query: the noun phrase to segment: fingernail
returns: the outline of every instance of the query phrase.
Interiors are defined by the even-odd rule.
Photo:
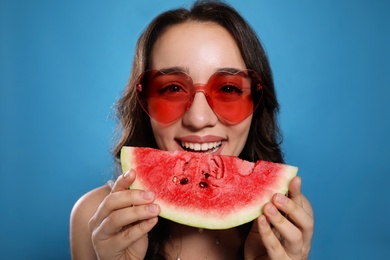
[[[129,170],[124,173],[123,174],[123,178],[126,179],[128,178],[130,170]]]
[[[153,199],[154,195],[154,193],[150,191],[144,191],[141,193],[141,197],[145,200],[149,200]]]
[[[135,172],[133,169],[131,169],[127,171],[123,174],[123,177],[125,180],[130,178],[134,178]]]
[[[277,215],[277,211],[275,207],[275,205],[274,207],[271,203],[268,207],[268,213],[274,216]]]
[[[146,209],[147,211],[151,213],[155,213],[157,210],[157,205],[153,204],[149,205],[146,207]]]
[[[277,193],[279,194],[276,194],[276,201],[281,204],[285,204],[287,201],[287,199],[285,195],[281,194]]]

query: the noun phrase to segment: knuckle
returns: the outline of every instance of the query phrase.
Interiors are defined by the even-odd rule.
[[[134,207],[135,209],[135,213],[138,221],[143,220],[147,218],[151,215],[149,211],[147,210],[148,206],[149,205],[144,205],[140,206]]]
[[[300,223],[300,227],[302,231],[303,232],[307,234],[312,233],[313,233],[314,227],[314,219],[310,217],[305,217],[301,224]]]
[[[115,196],[116,198],[115,193],[110,193],[112,194],[107,195],[104,199],[102,203],[103,207],[104,207],[110,210],[114,208]]]
[[[108,227],[112,227],[115,222],[115,218],[117,217],[113,216],[116,214],[113,213],[111,214],[104,219],[102,223],[104,223],[104,225]]]
[[[303,239],[302,234],[301,232],[296,232],[298,233],[290,238],[291,242],[291,244],[301,247],[302,247],[303,243]]]
[[[124,238],[130,240],[133,238],[134,234],[134,232],[132,232],[134,226],[132,227],[128,227],[123,230],[122,233],[121,233]]]
[[[88,226],[91,233],[95,230],[96,226],[95,228],[96,224],[95,226],[96,219],[95,216],[91,218],[88,223]]]
[[[286,219],[283,215],[279,214],[278,215],[276,219],[275,225],[278,226],[282,225],[286,220]]]
[[[126,206],[141,205],[142,203],[141,195],[141,191],[139,190],[128,190],[126,191],[125,191],[123,199],[122,199],[126,205]]]
[[[138,232],[141,234],[143,234],[147,232],[147,227],[146,229],[145,221],[140,222],[137,226]]]
[[[95,246],[96,243],[97,244],[98,239],[97,238],[97,234],[94,230],[94,232],[92,232],[91,236],[91,240]]]
[[[146,218],[146,211],[144,208],[144,206],[132,206],[134,207],[129,207],[127,210],[127,217],[126,215],[127,222],[132,223],[136,223],[134,222],[140,221]]]
[[[273,235],[274,235],[274,233],[272,229],[271,229],[269,225],[267,225],[260,228],[259,227],[259,232],[261,236],[263,239],[267,239]]]
[[[115,229],[120,227],[121,214],[119,212],[115,211],[113,212],[103,220],[104,225],[111,229]]]
[[[270,240],[268,244],[269,249],[274,252],[276,252],[280,254],[281,245],[279,240],[275,238],[275,239]],[[282,258],[277,258],[280,259]]]
[[[289,211],[285,213],[287,213],[290,214],[295,211],[296,211],[298,206],[295,202],[290,199],[288,199],[286,205],[286,211]]]
[[[306,223],[306,228],[310,230],[314,230],[314,219],[313,218],[309,218],[308,222],[307,220]]]
[[[122,231],[122,235],[124,239],[131,241],[133,241],[137,239],[141,236],[147,233],[147,232],[144,227],[143,222],[143,221],[136,223],[133,225],[129,225]]]
[[[140,191],[138,190],[128,190],[126,193],[127,200],[133,204],[138,204],[139,199],[140,195]]]
[[[97,236],[98,238],[98,233],[97,230],[99,229],[94,227],[90,229],[91,239],[92,242],[95,243],[96,243],[97,240],[98,242]]]
[[[272,230],[270,229],[272,228],[267,228],[266,230],[262,230],[262,232],[261,232],[264,238],[267,238],[273,235],[274,234]]]
[[[273,255],[275,259],[287,259],[286,256],[286,254],[283,248],[280,244],[275,245],[273,248],[270,249],[274,251]]]

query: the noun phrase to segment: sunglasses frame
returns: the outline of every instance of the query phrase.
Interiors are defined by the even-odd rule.
[[[136,83],[137,100],[142,108],[146,113],[150,117],[163,124],[170,124],[180,119],[191,106],[196,93],[203,92],[209,105],[218,118],[225,123],[233,125],[241,122],[251,115],[257,108],[261,101],[264,90],[261,78],[256,71],[248,69],[242,70],[219,70],[211,75],[206,83],[194,83],[190,75],[185,72],[180,70],[168,71],[167,72],[159,70],[147,70],[141,73],[138,77]],[[178,74],[186,76],[186,81],[191,83],[192,91],[190,89],[190,94],[182,113],[173,119],[166,121],[160,120],[151,114],[148,110],[148,98],[142,98],[145,88],[144,83],[145,75],[150,75],[147,79],[152,79],[156,78],[156,75],[165,75]],[[253,107],[250,112],[238,120],[233,121],[226,118],[215,111],[213,100],[205,89],[209,87],[210,80],[215,78],[217,74],[222,74],[225,73],[232,76],[239,74],[247,78],[251,78],[251,95]],[[171,112],[175,113],[177,110]]]

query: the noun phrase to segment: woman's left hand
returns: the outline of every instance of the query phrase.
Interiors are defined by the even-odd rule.
[[[298,259],[296,260],[308,259],[314,228],[314,223],[313,210],[308,200],[301,192],[301,181],[300,177],[294,177],[290,184],[289,196],[278,194],[274,195],[271,202],[266,204],[263,209],[263,214],[254,223],[245,243],[245,259],[268,259],[287,260]],[[283,217],[279,210],[285,214]]]

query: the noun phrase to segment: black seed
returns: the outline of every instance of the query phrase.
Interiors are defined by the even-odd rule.
[[[207,188],[208,186],[209,185],[205,182],[201,181],[200,183],[199,181],[199,186],[202,188]]]
[[[188,178],[183,178],[180,180],[180,184],[184,185],[188,183],[189,179],[188,181]]]
[[[210,177],[211,175],[210,174],[206,172],[205,174],[204,172],[204,175],[206,179]]]

